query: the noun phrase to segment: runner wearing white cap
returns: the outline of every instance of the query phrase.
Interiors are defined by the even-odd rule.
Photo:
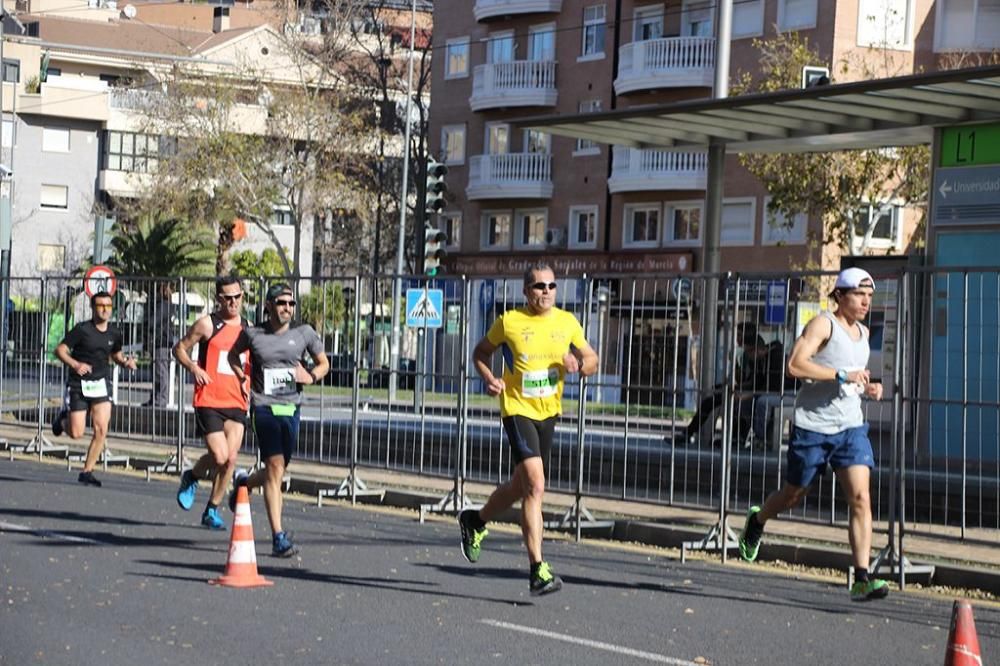
[[[858,268],[849,268],[840,272],[831,295],[837,306],[833,313],[825,312],[808,323],[794,346],[788,364],[788,373],[804,381],[795,401],[793,434],[788,448],[786,481],[782,488],[768,497],[762,507],[751,506],[739,542],[740,556],[747,561],[756,560],[764,525],[770,519],[800,503],[808,492],[810,484],[830,464],[848,500],[850,511],[848,530],[853,559],[855,580],[850,592],[851,600],[860,601],[884,598],[888,592],[887,583],[870,577],[868,570],[872,537],[872,522],[870,500],[870,472],[874,458],[861,405],[861,396],[877,400],[882,398],[882,384],[871,382],[867,366],[870,353],[868,329],[860,322],[868,316],[875,285],[870,273]]]

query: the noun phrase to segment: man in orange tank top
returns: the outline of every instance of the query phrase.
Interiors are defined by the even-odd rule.
[[[212,479],[212,491],[201,521],[207,528],[221,530],[227,527],[219,515],[218,508],[235,465],[238,452],[243,440],[248,404],[248,386],[242,386],[228,362],[228,353],[247,323],[241,316],[243,292],[239,278],[223,277],[216,280],[217,311],[195,322],[173,349],[174,356],[195,378],[194,403],[197,433],[204,437],[208,451],[190,469],[183,472],[176,499],[183,510],[189,510],[193,507],[198,479]],[[190,352],[196,344],[199,350],[197,360],[191,359]]]

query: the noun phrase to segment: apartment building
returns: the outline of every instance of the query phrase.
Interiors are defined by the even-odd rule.
[[[558,273],[670,273],[700,271],[707,160],[704,153],[611,146],[513,129],[518,118],[629,108],[711,96],[715,69],[715,2],[699,0],[640,1],[562,0],[439,0],[435,4],[433,95],[435,100],[430,131],[431,148],[451,167],[447,178],[453,195],[439,222],[449,235],[452,272],[483,276],[518,275],[526,263],[542,255],[555,263]],[[730,78],[760,70],[754,38],[768,39],[788,30],[800,33],[828,64],[873,60],[890,76],[929,70],[1000,45],[1000,13],[993,3],[951,0],[742,0],[733,4]],[[721,250],[724,270],[781,270],[819,258],[827,268],[839,265],[840,251],[820,251],[810,240],[822,238],[820,220],[800,215],[790,224],[776,226],[768,221],[766,189],[730,155],[726,164]],[[918,213],[891,202],[859,202],[859,210],[877,224],[869,250],[882,254],[905,254]],[[833,72],[840,82],[861,78],[860,67]]]
[[[114,210],[116,201],[138,196],[155,173],[161,156],[171,149],[171,138],[144,133],[144,108],[164,93],[158,87],[177,66],[215,73],[238,69],[237,64],[254,63],[278,86],[296,76],[296,64],[289,59],[281,35],[266,23],[231,29],[227,15],[216,7],[214,23],[201,29],[153,24],[135,20],[135,9],[125,11],[81,0],[71,13],[66,2],[59,3],[59,11],[22,14],[6,19],[3,58],[3,160],[13,171],[11,276],[72,273],[92,254],[95,224],[100,210]],[[237,104],[232,115],[235,131],[258,134],[267,132],[267,109],[264,101]],[[294,231],[286,209],[276,202],[271,224],[277,238],[288,249],[294,245]],[[301,274],[309,276],[312,268],[313,227],[306,224],[300,240],[302,249]],[[258,251],[271,246],[273,241],[253,225],[239,247]]]

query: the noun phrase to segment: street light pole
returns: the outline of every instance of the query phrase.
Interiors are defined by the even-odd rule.
[[[396,395],[400,353],[399,308],[401,300],[401,279],[404,269],[404,255],[408,190],[408,177],[410,157],[411,117],[411,108],[414,64],[416,0],[411,1],[411,24],[408,63],[408,74],[405,110],[405,133],[400,208],[400,218],[397,242],[396,274],[393,279],[392,323],[390,353],[389,394],[390,406]]]

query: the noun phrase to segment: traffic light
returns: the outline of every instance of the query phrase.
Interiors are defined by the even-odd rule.
[[[425,211],[428,213],[437,213],[444,209],[446,204],[445,195],[447,188],[444,178],[448,171],[447,166],[431,158],[427,164],[427,172],[425,202]]]
[[[428,225],[425,229],[424,252],[424,273],[429,276],[433,277],[438,273],[441,261],[446,255],[444,247],[447,241],[447,234],[439,229]]]

